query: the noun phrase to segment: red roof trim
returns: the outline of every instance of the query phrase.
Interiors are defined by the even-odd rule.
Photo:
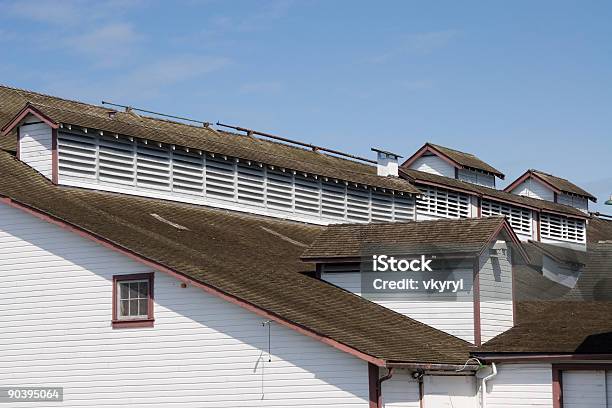
[[[1,129],[2,134],[5,135],[11,132],[27,115],[32,114],[45,123],[53,129],[57,129],[60,125],[53,120],[30,104],[26,104],[26,106],[10,121]]]
[[[508,234],[511,240],[519,251],[525,261],[530,262],[529,256],[522,246],[521,241],[513,230],[506,218],[505,217],[498,227],[491,236],[488,242],[480,253],[481,256],[495,238],[499,235],[502,230],[505,230]]]
[[[385,366],[385,360],[367,354],[335,340],[311,330],[297,323],[292,322],[264,309],[218,289],[214,287],[195,280],[181,273],[140,255],[132,251],[84,229],[24,204],[18,202],[8,197],[0,198],[0,202],[21,210],[47,222],[68,230],[80,236],[93,241],[109,249],[116,251],[149,267],[168,274],[184,283],[197,287],[205,292],[232,303],[263,317],[337,349],[380,367]]]

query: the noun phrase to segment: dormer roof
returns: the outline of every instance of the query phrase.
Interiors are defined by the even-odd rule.
[[[552,190],[557,193],[566,193],[571,195],[575,195],[586,198],[596,203],[597,198],[588,192],[578,186],[567,180],[535,169],[529,169],[522,175],[505,188],[503,191],[510,192],[521,183],[529,178],[533,178],[543,183]]]
[[[402,164],[402,167],[406,168],[417,159],[423,155],[428,153],[437,155],[457,168],[476,170],[491,174],[503,179],[506,178],[504,174],[492,166],[472,154],[463,152],[453,149],[428,142]]]
[[[302,260],[309,261],[357,260],[361,257],[377,253],[405,255],[436,254],[471,257],[480,255],[499,234],[504,232],[507,239],[513,243],[525,259],[528,259],[519,241],[505,217],[474,218],[454,220],[450,219],[413,222],[356,224],[338,224],[328,226],[302,255]]]

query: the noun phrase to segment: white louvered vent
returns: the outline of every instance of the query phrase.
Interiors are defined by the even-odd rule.
[[[483,199],[482,202],[482,216],[502,215],[506,216],[510,224],[516,233],[531,235],[532,233],[531,211],[526,209],[506,204]]]
[[[430,186],[418,186],[423,194],[417,200],[417,212],[421,214],[434,215],[449,218],[466,218],[470,216],[469,205],[469,197],[468,195]]]
[[[216,154],[193,152],[162,147],[153,142],[133,141],[126,138],[114,138],[92,134],[59,132],[58,139],[59,175],[61,184],[109,190],[126,193],[213,206],[320,223],[336,222],[405,221],[415,219],[415,202],[412,196],[391,193],[337,180],[330,180],[319,177]]]
[[[541,232],[541,237],[550,239],[582,243],[586,242],[586,228],[585,221],[583,220],[550,214],[542,213],[540,217]]]

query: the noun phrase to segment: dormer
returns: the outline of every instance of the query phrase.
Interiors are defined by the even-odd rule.
[[[588,213],[588,200],[596,202],[596,197],[576,185],[565,179],[548,174],[531,168],[504,189],[504,191],[515,194],[558,203],[568,205]]]
[[[378,223],[366,225],[350,224],[337,224],[328,226],[302,255],[302,261],[316,263],[318,278],[416,320],[475,344],[480,344],[511,328],[514,324],[513,267],[515,263],[528,261],[528,257],[514,232],[504,217],[486,217],[488,218],[394,223]],[[372,275],[372,260],[374,255],[394,256],[398,259],[422,259],[431,260],[431,272],[388,272]],[[464,287],[459,291],[450,290],[433,294],[420,291],[429,279],[453,281],[463,280]],[[401,287],[402,279],[412,277],[419,281],[411,288]],[[390,286],[388,291],[379,284],[386,280],[398,282],[397,290]],[[374,278],[383,280],[376,283]]]
[[[504,174],[474,155],[430,143],[427,143],[403,163],[401,167],[425,172],[468,182],[493,188],[495,187],[495,178],[504,179]]]
[[[27,164],[48,179],[57,184],[57,124],[34,106],[28,104],[9,122],[3,127],[0,133],[6,135],[16,132],[17,138],[17,145],[16,154],[18,159]]]
[[[16,138],[18,159],[58,185],[105,191],[207,206],[317,224],[341,222],[405,221],[415,219],[415,196],[422,193],[406,180],[397,177],[397,155],[384,151],[378,151],[379,161],[357,157],[333,150],[267,134],[267,138],[281,139],[284,143],[254,137],[254,130],[243,135],[215,130],[206,125],[199,127],[116,111],[84,104],[67,106],[65,101],[58,105],[56,100],[48,100],[44,103],[32,102],[6,111],[6,116],[13,117],[2,128],[2,139]]]

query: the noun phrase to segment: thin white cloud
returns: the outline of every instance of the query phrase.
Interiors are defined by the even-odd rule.
[[[130,24],[126,23],[115,23],[107,25],[103,25],[98,28],[84,32],[78,35],[66,37],[62,42],[69,50],[87,56],[93,61],[94,65],[107,67],[121,65],[132,53],[136,44],[142,40],[143,36],[136,32]]]
[[[397,45],[382,53],[371,56],[368,60],[372,63],[385,63],[405,55],[414,55],[430,53],[447,46],[456,38],[459,32],[455,30],[445,30],[441,31],[417,33],[408,35]]]

